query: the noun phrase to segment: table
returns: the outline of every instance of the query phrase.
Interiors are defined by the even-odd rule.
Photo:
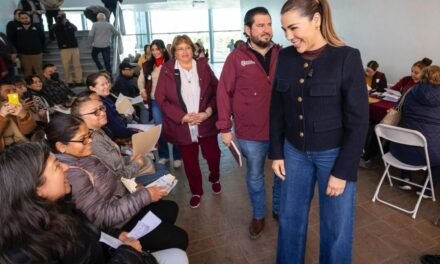
[[[396,102],[387,101],[374,96],[369,96],[369,115],[370,122],[376,124],[380,122],[386,114],[388,110],[389,109],[395,106]]]

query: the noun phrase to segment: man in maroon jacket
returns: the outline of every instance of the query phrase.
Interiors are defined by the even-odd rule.
[[[248,39],[246,45],[241,45],[229,54],[225,62],[218,86],[217,95],[218,120],[216,124],[221,133],[222,140],[225,145],[229,146],[234,137],[231,131],[232,125],[231,116],[235,127],[235,133],[243,155],[247,161],[247,186],[253,209],[253,217],[249,227],[250,239],[255,239],[260,236],[264,228],[265,205],[264,167],[269,145],[269,110],[271,93],[275,72],[276,60],[281,47],[272,42],[272,26],[271,17],[267,9],[263,7],[256,7],[247,12],[244,19],[244,33]],[[277,219],[279,211],[280,180],[274,176],[272,216]]]

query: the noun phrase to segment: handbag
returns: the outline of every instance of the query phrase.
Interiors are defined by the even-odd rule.
[[[410,92],[411,88],[401,97],[401,98],[398,104],[395,108],[390,108],[387,112],[387,113],[380,122],[380,124],[385,124],[393,126],[397,126],[399,123],[401,119],[402,114],[402,110],[404,102],[406,95]]]
[[[149,252],[147,251],[139,252],[132,248],[132,247],[126,245],[122,245],[117,249],[115,250],[109,262],[109,264],[159,264],[155,257]]]

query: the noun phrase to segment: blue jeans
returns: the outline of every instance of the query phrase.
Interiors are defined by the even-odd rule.
[[[145,186],[153,182],[163,176],[169,173],[169,171],[165,165],[161,164],[155,163],[155,166],[156,172],[152,174],[143,176],[139,176],[135,178],[135,181]]]
[[[162,124],[163,120],[163,115],[162,111],[159,107],[159,106],[155,100],[149,100],[151,101],[150,106],[152,110],[153,119],[155,125]],[[170,155],[169,152],[168,143],[164,140],[162,136],[161,136],[159,140],[159,145],[158,152],[159,158],[164,158],[169,159]],[[177,146],[173,145],[173,156],[174,160],[182,160],[180,152],[177,147]]]
[[[279,218],[279,227],[277,257],[277,264],[292,263],[304,263],[307,235],[308,220],[310,205],[315,189],[315,183],[318,182],[320,226],[320,258],[319,263],[330,263],[339,264],[352,263],[352,248],[354,221],[356,186],[355,182],[347,182],[344,192],[340,196],[332,197],[326,195],[327,184],[334,164],[339,155],[340,149],[338,148],[320,151],[309,151],[303,152],[298,150],[286,141],[284,145],[284,161],[286,172],[286,178],[282,185],[281,196],[281,208]]]
[[[149,113],[143,102],[135,104],[133,106],[136,110],[137,113],[139,113],[139,120],[141,124],[148,124],[149,122]]]
[[[243,140],[239,139],[238,142],[243,156],[246,158],[247,174],[246,178],[249,197],[251,201],[253,209],[253,218],[258,219],[263,219],[265,216],[265,199],[266,197],[264,183],[264,167],[269,146],[269,141],[259,141]],[[280,198],[281,182],[278,177],[274,176],[273,195],[273,211],[278,214],[279,212]]]

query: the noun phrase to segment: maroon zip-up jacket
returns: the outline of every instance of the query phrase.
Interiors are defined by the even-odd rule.
[[[217,128],[224,133],[229,132],[232,126],[231,115],[235,125],[236,138],[248,140],[269,140],[269,113],[272,85],[274,78],[276,61],[281,47],[275,44],[272,48],[269,77],[254,53],[248,45],[240,45],[240,47],[231,52],[227,58],[222,71],[217,91],[217,96],[218,120],[216,123]]]
[[[175,60],[170,60],[163,64],[159,77],[155,93],[155,98],[157,103],[164,114],[163,125],[163,135],[168,142],[178,145],[187,145],[192,144],[188,123],[182,123],[181,120],[187,114],[186,107],[184,103],[180,92],[181,90],[180,84],[176,79]],[[206,58],[199,58],[197,61],[197,71],[199,79],[200,90],[200,96],[199,111],[202,112],[211,107],[214,113],[206,120],[199,125],[199,136],[202,137],[212,136],[218,134],[215,124],[217,119],[216,108],[216,93],[218,81],[211,69]]]

